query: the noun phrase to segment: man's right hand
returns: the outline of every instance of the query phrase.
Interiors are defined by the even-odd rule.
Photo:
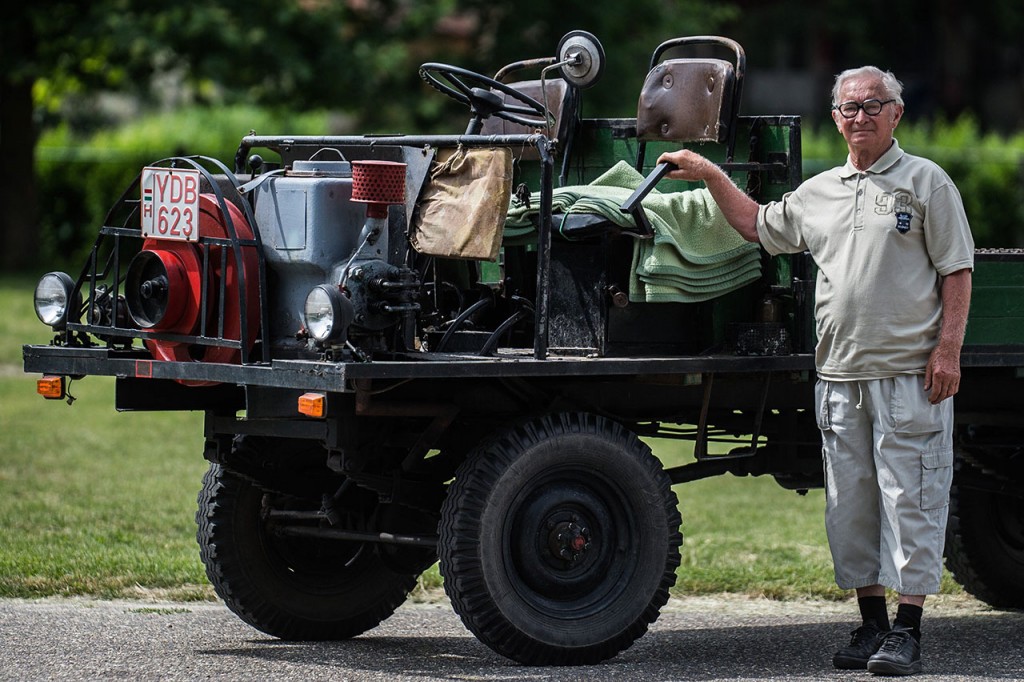
[[[667,174],[667,178],[686,181],[706,181],[710,175],[720,171],[717,166],[701,155],[686,149],[681,149],[676,151],[663,153],[658,158],[657,163],[671,163],[678,167]]]
[[[677,168],[667,174],[668,178],[686,181],[703,181],[730,224],[748,241],[755,242],[759,240],[756,227],[758,204],[736,186],[720,167],[701,155],[686,149],[660,154],[657,163],[673,163]]]

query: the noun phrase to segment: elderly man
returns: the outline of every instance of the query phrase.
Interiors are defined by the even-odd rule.
[[[846,164],[813,177],[777,202],[759,206],[733,184],[721,169],[703,157],[686,150],[665,154],[658,160],[679,166],[668,177],[704,182],[734,228],[750,241],[759,241],[770,254],[809,252],[817,265],[816,308],[817,421],[822,432],[826,488],[826,526],[838,586],[856,590],[862,621],[848,645],[833,655],[834,666],[893,676],[920,672],[920,626],[925,596],[939,591],[952,462],[953,396],[959,389],[961,351],[970,299],[974,245],[959,193],[945,172],[933,162],[905,153],[892,136],[904,113],[901,84],[891,73],[867,66],[840,73],[834,84],[832,116],[850,151]],[[898,594],[899,603],[891,630],[886,605],[886,587]]]

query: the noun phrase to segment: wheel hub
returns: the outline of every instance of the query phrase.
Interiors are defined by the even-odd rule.
[[[574,514],[570,520],[556,523],[550,530],[548,537],[548,547],[552,555],[563,560],[573,563],[583,558],[591,545],[590,531],[587,527],[578,523],[578,519]]]

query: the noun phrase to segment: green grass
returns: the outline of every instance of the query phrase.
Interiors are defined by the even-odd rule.
[[[48,342],[52,336],[32,311],[32,278],[0,278],[0,381],[0,592],[0,596],[94,595],[104,597],[131,597],[155,593],[174,599],[213,598],[196,550],[193,515],[196,495],[207,464],[202,457],[202,413],[117,413],[113,407],[113,378],[89,377],[72,383],[69,392],[77,398],[73,404],[45,400],[35,393],[35,376],[21,373],[21,344]]]
[[[202,458],[202,417],[195,413],[140,414],[116,412],[113,408],[113,379],[94,376],[72,384],[71,392],[79,399],[71,406],[59,401],[46,401],[35,394],[34,377],[0,377],[0,433],[4,433],[0,475],[0,596],[92,595],[117,598],[156,591],[175,599],[206,598],[209,590],[198,556],[193,519],[195,498],[206,463]]]
[[[0,440],[0,597],[75,595],[131,598],[156,594],[163,598],[189,600],[214,598],[199,559],[194,526],[195,497],[207,465],[202,456],[202,415],[198,413],[117,413],[113,407],[113,379],[92,376],[71,384],[75,404],[45,400],[35,394],[35,376],[21,374],[21,344],[47,342],[51,336],[32,312],[32,280],[0,278]],[[769,478],[737,478],[727,475],[674,487],[680,501],[684,542],[675,596],[729,592],[775,599],[848,598],[834,585],[822,518],[823,494],[817,489],[804,496],[782,489]],[[669,465],[692,460],[688,443],[653,441],[654,452]],[[442,583],[435,564],[422,578],[417,599],[429,598]],[[947,574],[942,585],[945,593],[962,592]]]
[[[19,277],[0,276],[0,354],[0,371],[7,375],[20,370],[22,359],[22,345],[28,343],[33,344],[48,343],[54,336],[48,327],[42,324],[35,314],[33,306],[33,292],[38,277],[23,276]]]

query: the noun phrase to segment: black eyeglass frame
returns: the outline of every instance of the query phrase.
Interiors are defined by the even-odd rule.
[[[862,108],[868,116],[876,116],[880,114],[885,105],[890,103],[897,102],[895,98],[882,101],[875,98],[871,98],[863,102],[847,101],[833,106],[832,109],[838,111],[843,118],[848,119],[852,119],[856,117]],[[849,115],[843,108],[852,105],[856,107]],[[877,111],[871,112],[868,107],[874,108],[877,103]]]

